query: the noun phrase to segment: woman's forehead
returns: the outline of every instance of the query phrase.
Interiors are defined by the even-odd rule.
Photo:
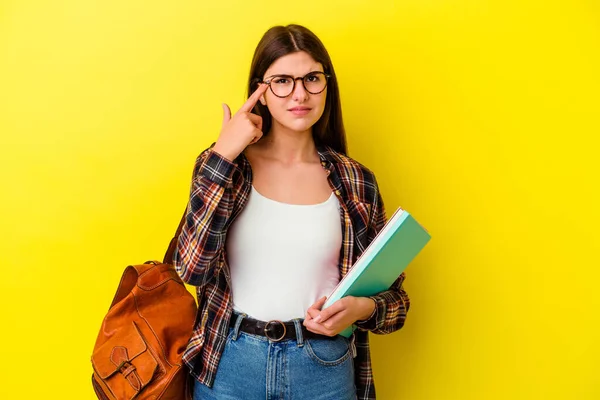
[[[313,71],[323,71],[323,66],[312,58],[307,52],[295,52],[281,57],[271,64],[265,73],[265,76],[279,75],[302,76]]]

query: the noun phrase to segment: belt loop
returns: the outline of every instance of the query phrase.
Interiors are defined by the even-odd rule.
[[[232,340],[236,341],[239,336],[239,332],[241,324],[243,320],[247,315],[243,313],[242,314],[234,313],[234,316],[236,316],[236,322],[234,328],[234,332]]]
[[[293,320],[295,327],[297,343],[298,347],[303,347],[304,345],[304,341],[302,329],[302,321],[299,319],[295,319]]]

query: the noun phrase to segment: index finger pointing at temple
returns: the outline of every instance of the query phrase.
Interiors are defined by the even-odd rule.
[[[263,94],[264,94],[269,85],[265,84],[260,84],[259,86],[242,106],[239,111],[242,112],[250,112]]]

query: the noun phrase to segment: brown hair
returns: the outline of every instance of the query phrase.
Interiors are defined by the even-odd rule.
[[[270,65],[279,58],[288,54],[301,51],[308,53],[314,60],[322,64],[325,73],[331,75],[328,81],[327,94],[324,111],[321,117],[314,125],[312,131],[316,145],[326,145],[347,156],[347,147],[344,127],[342,117],[339,89],[334,69],[328,52],[318,37],[308,29],[299,25],[292,24],[285,26],[274,26],[265,33],[256,47],[251,66],[248,85],[248,97],[254,92]],[[268,134],[272,124],[272,117],[266,106],[257,101],[253,111],[263,118],[263,133]]]

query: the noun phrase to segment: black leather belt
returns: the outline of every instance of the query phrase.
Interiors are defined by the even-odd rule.
[[[239,329],[240,332],[267,337],[270,341],[277,342],[288,339],[297,340],[296,329],[294,322],[289,321],[285,322],[274,320],[266,322],[247,317],[243,317]],[[303,338],[335,339],[335,337],[326,336],[308,331],[301,323],[301,327]],[[231,319],[230,327],[234,328],[239,315],[234,313]]]

